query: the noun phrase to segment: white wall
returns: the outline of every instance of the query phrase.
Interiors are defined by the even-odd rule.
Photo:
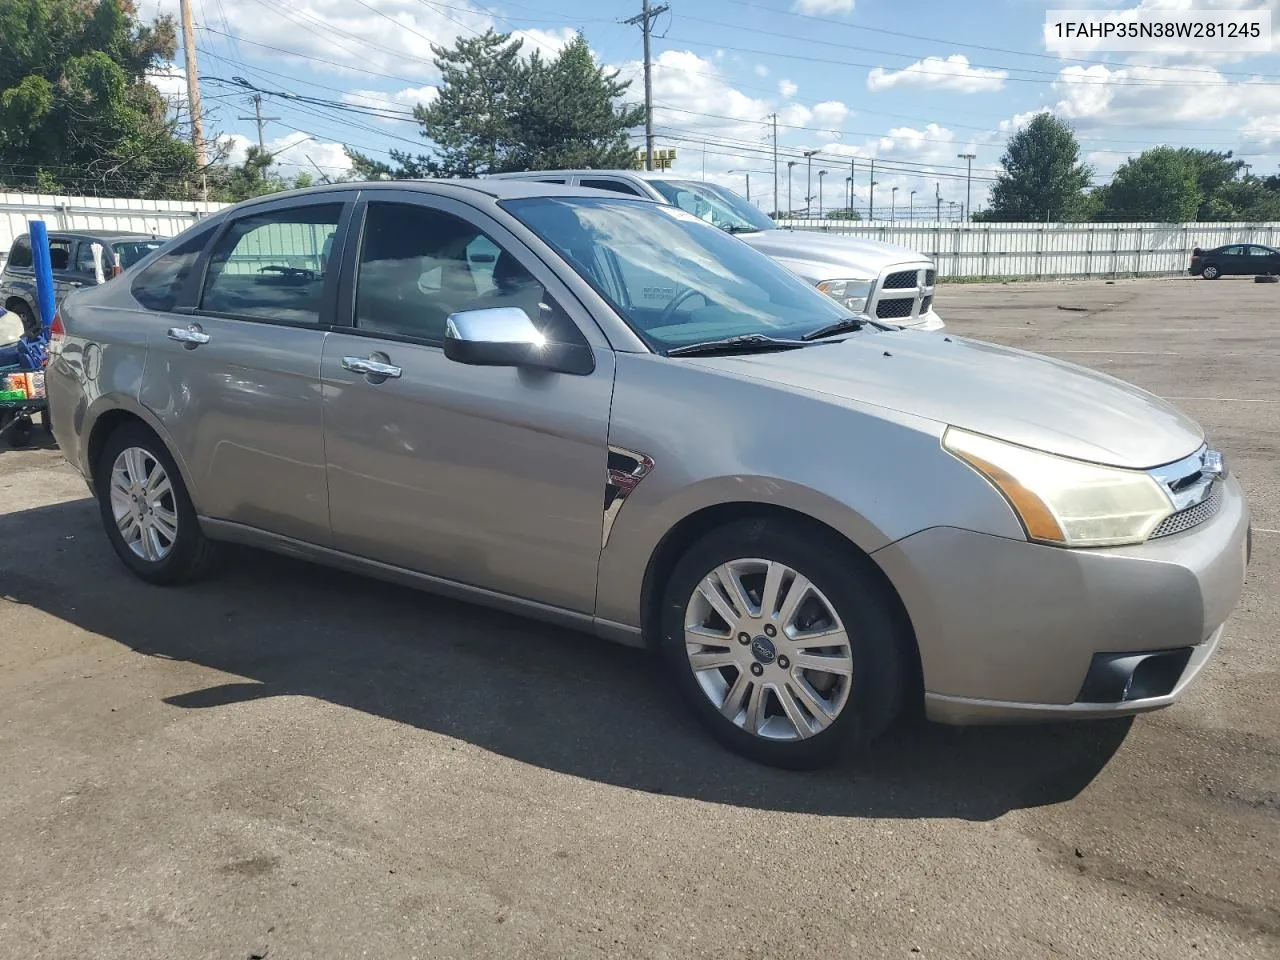
[[[995,223],[796,220],[781,221],[798,230],[814,230],[878,240],[907,247],[933,258],[942,277],[1106,277],[1129,274],[1170,274],[1186,272],[1193,247],[1208,249],[1232,242],[1255,242],[1269,246],[1280,244],[1280,223],[1196,223],[1174,224],[1136,223]]]
[[[0,259],[6,258],[14,238],[28,231],[28,220],[42,219],[50,230],[99,229],[152,234],[167,238],[177,234],[200,218],[223,208],[227,204],[193,201],[176,201],[77,197],[11,193],[0,193]]]

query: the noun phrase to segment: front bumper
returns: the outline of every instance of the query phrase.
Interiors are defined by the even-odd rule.
[[[1175,701],[1209,661],[1242,590],[1249,549],[1248,512],[1237,480],[1225,479],[1222,506],[1212,518],[1187,531],[1130,548],[1062,549],[949,528],[929,529],[885,547],[873,555],[899,591],[915,630],[920,654],[928,717],[945,723],[996,723],[1129,715],[1163,707]],[[1156,683],[1113,686],[1096,682],[1100,664],[1123,655],[1149,652],[1177,655],[1176,671]],[[1097,690],[1113,690],[1120,699],[1099,701]],[[1173,660],[1166,656],[1151,669],[1165,669]]]

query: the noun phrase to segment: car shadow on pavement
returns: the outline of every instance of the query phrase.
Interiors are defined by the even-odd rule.
[[[566,630],[255,551],[234,550],[217,578],[182,588],[153,588],[132,578],[109,549],[93,502],[88,499],[0,516],[0,542],[22,546],[0,553],[0,593],[147,655],[196,663],[231,675],[225,682],[171,697],[164,702],[177,709],[233,710],[239,702],[285,695],[309,696],[464,741],[529,764],[617,786],[745,807],[857,817],[950,817],[985,821],[1012,810],[1066,801],[1083,791],[1126,738],[1129,721],[1099,721],[1075,725],[957,729],[919,723],[893,730],[865,753],[818,772],[798,773],[765,769],[721,750],[677,703],[647,654]]]

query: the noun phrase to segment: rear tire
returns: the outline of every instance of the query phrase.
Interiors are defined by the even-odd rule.
[[[121,561],[140,579],[156,585],[170,585],[194,581],[208,572],[216,559],[215,544],[204,536],[181,475],[163,442],[143,424],[135,421],[122,425],[109,436],[94,467],[96,495],[107,536]]]
[[[784,521],[758,519],[735,522],[713,531],[694,543],[676,564],[667,582],[658,627],[658,648],[666,670],[689,707],[720,743],[745,757],[767,765],[796,769],[819,767],[874,739],[888,727],[901,708],[908,669],[908,637],[871,561],[829,531]]]
[[[1221,275],[1219,267],[1212,264],[1210,264],[1205,266],[1202,272],[1203,279],[1212,280],[1218,279]]]
[[[34,313],[23,301],[17,301],[11,311],[20,318],[23,324],[26,337],[33,340],[41,334],[41,326]]]

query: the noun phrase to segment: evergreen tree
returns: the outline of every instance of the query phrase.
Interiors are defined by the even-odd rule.
[[[635,155],[626,132],[644,122],[643,106],[617,106],[630,83],[618,80],[618,71],[606,69],[597,64],[581,32],[549,62],[535,51],[529,62],[527,90],[514,120],[519,134],[515,157],[520,169],[611,169],[631,167]]]
[[[1078,220],[1083,216],[1084,192],[1094,174],[1090,167],[1079,162],[1079,146],[1072,127],[1050,114],[1042,113],[1033,118],[1025,128],[1010,138],[1001,161],[1003,169],[992,189],[989,208],[982,219],[995,222],[1061,220]]]

